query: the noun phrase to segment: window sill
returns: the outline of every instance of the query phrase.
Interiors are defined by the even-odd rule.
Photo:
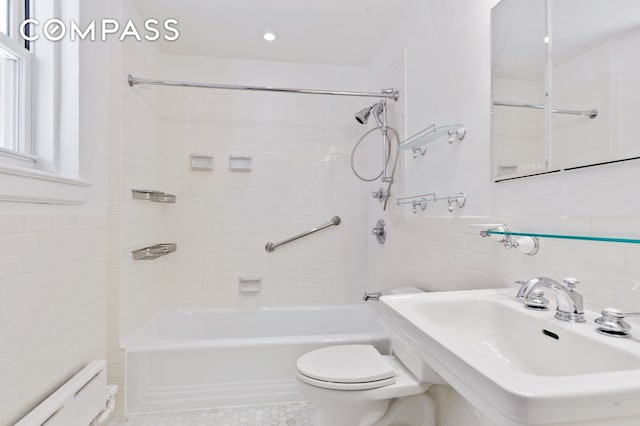
[[[54,175],[41,171],[5,165],[0,165],[0,202],[6,202],[40,204],[65,205],[79,206],[85,203],[88,197],[88,188],[92,185],[88,182]]]
[[[37,161],[37,157],[1,147],[0,148],[0,161],[7,164],[26,167],[33,168]]]

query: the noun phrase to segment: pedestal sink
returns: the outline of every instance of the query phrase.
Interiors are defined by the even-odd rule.
[[[555,307],[547,311],[529,311],[514,298],[515,289],[495,289],[389,296],[381,297],[381,310],[394,333],[393,344],[398,356],[413,373],[425,380],[448,383],[498,426],[544,425],[599,426],[640,426],[640,339],[618,339],[595,333],[595,312],[585,312],[587,323],[570,323],[554,319]]]

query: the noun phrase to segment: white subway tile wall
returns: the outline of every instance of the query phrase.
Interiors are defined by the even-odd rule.
[[[629,311],[637,311],[640,306],[640,246],[626,244],[540,239],[540,252],[532,257],[513,249],[507,250],[503,245],[489,238],[482,238],[479,233],[482,228],[470,225],[488,223],[507,223],[513,231],[522,231],[576,235],[623,237],[637,235],[634,224],[640,223],[640,216],[553,218],[493,217],[472,217],[456,218],[428,217],[424,214],[413,215],[405,209],[395,208],[383,215],[374,210],[370,213],[374,218],[383,217],[388,225],[389,236],[384,247],[370,241],[368,291],[387,291],[394,287],[409,285],[440,291],[503,287],[512,286],[514,280],[527,280],[537,276],[548,276],[558,280],[571,276],[581,279],[578,289],[584,296],[587,308],[595,311],[609,306]],[[437,396],[439,426],[492,425],[489,421],[454,390],[437,386],[433,391]],[[630,321],[640,330],[640,322],[631,317]]]
[[[579,290],[594,306],[611,306],[626,310],[637,309],[640,304],[640,268],[637,261],[640,257],[640,247],[628,244],[546,239],[540,239],[540,252],[532,257],[514,249],[505,249],[503,245],[489,238],[482,238],[477,224],[506,223],[513,231],[552,233],[594,236],[618,236],[631,231],[622,229],[629,224],[640,221],[640,216],[621,216],[617,218],[619,233],[613,224],[605,230],[600,224],[604,222],[610,223],[614,218],[598,217],[562,218],[562,226],[553,225],[556,221],[536,218],[480,217],[448,218],[413,215],[400,208],[396,208],[385,216],[392,236],[384,246],[370,246],[370,264],[372,268],[378,262],[386,262],[391,265],[403,265],[399,268],[381,268],[369,277],[369,290],[387,290],[399,284],[413,284],[438,290],[503,287],[511,286],[515,280],[527,280],[536,276],[549,276],[557,280],[570,276],[580,279]]]
[[[239,83],[255,82],[255,69],[260,68],[268,79],[262,84],[341,89],[365,89],[361,78],[367,71],[359,68],[276,63],[161,55],[134,42],[111,45],[111,84],[109,168],[109,260],[107,312],[109,382],[124,386],[124,359],[122,347],[132,333],[159,312],[166,309],[359,303],[366,281],[366,242],[369,232],[366,216],[367,187],[352,176],[349,165],[350,149],[364,130],[353,118],[354,112],[369,104],[369,100],[278,94],[194,90],[177,88],[129,88],[121,77],[129,73],[139,76],[185,80]],[[342,218],[341,224],[268,254],[263,248],[268,241],[276,242],[326,222],[336,215]],[[178,252],[156,260],[133,262],[130,250],[165,242],[178,243]],[[177,204],[160,204],[131,199],[131,188],[155,189],[177,195]],[[263,275],[261,294],[248,295],[238,293],[238,277],[249,274]],[[191,171],[191,153],[214,154],[214,171]],[[252,172],[230,172],[228,159],[231,154],[252,155]],[[113,13],[126,16],[138,13],[126,1],[122,10]],[[122,394],[117,399],[116,416],[124,413]],[[379,143],[366,144],[379,153]]]
[[[183,308],[337,304],[358,303],[365,286],[366,247],[369,231],[366,216],[367,187],[352,175],[349,167],[351,148],[364,131],[352,116],[368,102],[358,99],[261,93],[212,91],[178,88],[153,88],[154,102],[147,102],[149,90],[126,88],[121,108],[122,124],[118,138],[121,173],[112,180],[119,181],[119,216],[120,277],[119,294],[119,339],[122,344],[129,335],[161,310]],[[167,78],[199,80],[193,70],[208,75],[207,80],[242,82],[242,74],[257,65],[250,61],[219,60],[161,55],[159,59]],[[320,66],[314,73],[318,84],[306,83],[314,87],[348,87],[360,70],[347,67]],[[175,254],[150,262],[132,262],[130,250],[161,242],[175,242],[179,247]],[[333,216],[341,216],[342,224],[268,253],[264,249],[266,242],[276,242],[330,221]],[[130,188],[152,188],[177,195],[177,203],[168,205],[132,200]],[[249,274],[262,275],[262,292],[253,295],[241,294],[238,289],[238,277]],[[259,67],[272,70],[274,75],[309,75],[307,66],[261,62]],[[190,165],[191,153],[209,153],[215,157],[214,171],[192,171]],[[229,156],[235,154],[252,155],[253,170],[248,172],[229,171]],[[221,63],[240,75],[216,72]],[[137,54],[136,64],[144,74],[145,66]],[[376,142],[369,147],[379,152]]]
[[[496,242],[479,236],[479,228],[466,226],[475,223],[506,223],[513,230],[639,238],[640,204],[633,194],[639,178],[638,165],[631,163],[493,184],[490,175],[491,153],[491,100],[490,9],[497,1],[484,2],[433,0],[428,2],[412,0],[399,30],[393,32],[382,46],[370,67],[371,87],[394,83],[395,57],[400,46],[406,51],[406,86],[401,86],[401,103],[406,106],[407,133],[412,134],[431,124],[462,123],[469,128],[464,142],[448,145],[446,141],[430,145],[426,155],[415,160],[407,154],[402,173],[403,181],[395,186],[395,197],[436,192],[443,195],[465,192],[468,196],[467,207],[449,214],[446,202],[430,203],[425,212],[413,215],[409,206],[382,213],[378,206],[369,206],[369,226],[382,217],[389,225],[386,245],[380,246],[371,239],[368,245],[368,291],[378,291],[404,285],[413,285],[445,290],[509,286],[514,281],[545,275],[558,279],[571,275],[581,279],[580,291],[597,304],[637,310],[640,304],[640,249],[629,245],[552,240],[541,240],[540,254],[532,256],[506,249]],[[462,397],[452,390],[439,395],[439,424],[445,426],[488,425]],[[610,141],[592,127],[574,128],[573,132],[582,135],[580,152],[572,152],[577,159],[598,149],[594,139],[602,143]],[[450,23],[441,17],[453,15],[464,24],[465,31],[449,31]],[[564,99],[599,103],[601,99],[583,91],[584,99]],[[598,68],[599,63],[583,68],[583,76]],[[612,115],[604,111],[605,120]]]
[[[105,358],[105,296],[106,288],[105,277],[107,252],[106,215],[44,214],[0,213],[0,425],[12,425],[83,367],[91,360]]]
[[[130,317],[139,315],[141,324],[150,311],[150,304],[155,290],[153,276],[132,276],[126,274],[126,266],[132,262],[130,250],[161,242],[155,238],[163,238],[160,211],[153,208],[149,202],[139,202],[138,206],[146,209],[137,218],[127,202],[131,200],[131,189],[161,189],[157,181],[158,174],[156,164],[158,152],[153,145],[157,120],[153,111],[153,91],[137,91],[128,87],[126,80],[126,74],[147,75],[154,67],[155,50],[147,44],[115,42],[109,45],[109,90],[110,94],[109,105],[108,194],[108,227],[109,231],[106,308],[107,355],[108,365],[108,382],[119,386],[113,418],[121,418],[124,414],[125,370],[125,358],[120,337],[120,327],[126,306]],[[110,2],[111,16],[125,20],[130,18],[139,19],[139,14],[131,2],[127,1]],[[132,287],[139,290],[143,285],[146,292],[146,297],[135,300],[128,297]],[[137,178],[133,183],[131,175]]]

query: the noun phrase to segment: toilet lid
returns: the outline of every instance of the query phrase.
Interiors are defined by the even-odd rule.
[[[345,383],[362,383],[380,381],[395,378],[395,370],[372,345],[342,345],[319,349],[308,353],[300,357],[297,362],[297,368],[299,373],[310,378],[324,382]]]

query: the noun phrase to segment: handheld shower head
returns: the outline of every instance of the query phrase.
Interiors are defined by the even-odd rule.
[[[367,124],[369,118],[372,112],[373,112],[375,118],[379,125],[382,126],[381,122],[380,117],[384,109],[384,99],[374,104],[355,113],[355,119],[361,124]]]
[[[366,124],[371,113],[371,107],[367,107],[355,113],[355,117],[356,121],[363,125]]]

